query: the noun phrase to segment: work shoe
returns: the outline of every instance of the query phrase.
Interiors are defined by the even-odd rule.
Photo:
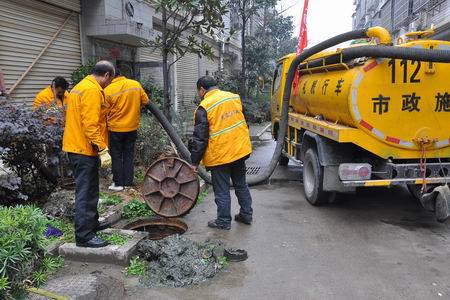
[[[99,237],[98,236],[94,236],[93,238],[86,242],[81,243],[79,242],[76,243],[77,248],[78,247],[95,248],[100,248],[109,245],[109,242],[105,241]]]
[[[242,223],[247,225],[251,225],[252,223],[252,219],[251,215],[249,218],[247,215],[247,217],[240,214],[236,214],[234,220],[237,222]]]
[[[118,186],[114,183],[112,183],[108,188],[109,190],[117,192],[125,190],[124,189],[124,187],[122,186]]]
[[[226,230],[230,230],[231,229],[231,225],[226,225],[220,224],[216,221],[218,220],[212,220],[208,222],[208,227],[216,229]]]

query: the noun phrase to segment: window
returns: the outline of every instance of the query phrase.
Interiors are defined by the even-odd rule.
[[[273,79],[273,83],[272,94],[273,94],[280,88],[282,75],[282,67],[283,63],[279,63],[276,68],[274,74]]]

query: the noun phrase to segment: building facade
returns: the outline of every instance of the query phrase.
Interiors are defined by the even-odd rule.
[[[425,30],[434,27],[435,31],[434,39],[450,40],[450,0],[354,0],[355,10],[353,16],[353,28],[358,29],[373,26],[382,26],[389,30],[395,38],[401,37],[408,32]]]
[[[82,58],[81,49],[80,26],[81,21],[80,17],[81,5],[79,1],[59,0],[38,1],[34,0],[23,1],[17,0],[0,0],[0,67],[4,72],[7,90],[15,101],[31,103],[37,92],[49,84],[54,77],[59,75],[69,79],[72,72],[81,65]]]
[[[143,80],[151,78],[155,84],[162,86],[162,57],[158,50],[148,47],[150,41],[160,34],[161,18],[149,0],[26,0],[0,0],[0,67],[5,75],[7,90],[13,100],[17,102],[31,103],[38,91],[48,85],[55,76],[63,76],[70,80],[71,73],[83,63],[94,60],[107,59],[116,64],[127,77]],[[208,74],[212,75],[221,69],[239,66],[234,61],[239,60],[240,52],[239,43],[225,36],[204,36],[200,38],[212,46],[214,54],[213,61],[194,54],[187,54],[179,60],[171,56],[170,61],[177,61],[171,69],[171,90],[175,110],[182,111],[194,109],[195,84],[198,77]]]

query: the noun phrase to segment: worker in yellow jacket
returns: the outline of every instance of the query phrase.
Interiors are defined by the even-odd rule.
[[[113,182],[109,189],[115,191],[121,191],[125,187],[133,185],[134,173],[134,150],[137,137],[137,131],[140,121],[140,115],[142,106],[147,105],[150,100],[139,82],[116,74],[116,78],[112,82],[105,90],[106,99],[109,107],[109,111],[107,117],[107,121],[109,133],[109,147],[112,159]]]
[[[197,81],[197,93],[202,100],[195,113],[193,139],[191,154],[191,161],[196,171],[201,160],[206,168],[211,171],[212,182],[217,208],[217,218],[207,223],[212,228],[229,230],[231,226],[231,219],[230,177],[240,206],[240,212],[235,215],[235,221],[251,225],[253,212],[251,195],[246,180],[246,168],[245,161],[252,152],[249,129],[245,119],[243,107],[239,95],[220,90],[215,79],[209,76],[204,76]]]
[[[33,105],[33,109],[35,110],[43,106],[46,108],[50,108],[52,105],[56,105],[58,107],[62,107],[66,104],[69,93],[67,91],[69,85],[67,81],[66,81],[64,77],[59,76],[55,77],[49,86],[42,90],[36,95]]]
[[[109,61],[99,61],[94,67],[92,75],[87,76],[73,88],[68,98],[66,114],[66,123],[63,140],[63,150],[68,154],[74,173],[76,187],[75,204],[75,236],[77,246],[94,248],[106,246],[107,242],[96,236],[96,231],[102,229],[108,225],[99,224],[97,207],[99,198],[99,167],[108,167],[111,163],[111,159],[106,142],[106,138],[102,133],[102,128],[106,127],[106,118],[107,106],[103,89],[108,86],[114,77],[115,69]]]

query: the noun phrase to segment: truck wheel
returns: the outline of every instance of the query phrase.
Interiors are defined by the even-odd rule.
[[[304,189],[307,201],[314,206],[318,206],[324,203],[328,203],[330,197],[330,193],[323,191],[323,167],[320,165],[318,157],[314,149],[310,149],[306,152],[303,164],[303,181]]]
[[[279,160],[279,165],[282,166],[287,166],[289,162],[289,158],[287,157],[282,154],[281,153]]]
[[[422,193],[421,194],[422,185],[411,184],[407,184],[407,188],[410,193],[415,199],[420,200]],[[428,193],[432,191],[438,185],[432,184],[428,184],[425,193]]]

